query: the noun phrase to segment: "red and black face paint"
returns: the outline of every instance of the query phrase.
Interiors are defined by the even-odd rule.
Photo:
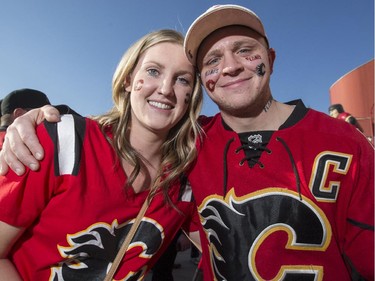
[[[263,76],[265,75],[265,71],[264,67],[265,69],[265,65],[266,64],[262,63],[258,65],[257,64],[256,70],[256,74],[259,76]]]
[[[246,60],[251,61],[257,60],[262,58],[261,57],[258,53],[257,55],[249,56],[251,57],[246,57]]]
[[[217,74],[219,72],[218,69],[213,69],[206,71],[205,76],[206,77],[210,75]]]
[[[137,91],[141,90],[144,83],[144,80],[143,79],[139,79],[141,80],[137,81],[136,86],[135,84],[134,90]]]
[[[186,93],[185,100],[184,99],[185,104],[189,104],[191,96],[191,94],[190,93]]]
[[[213,92],[214,91],[216,82],[215,82],[212,80],[208,80],[206,83],[206,88],[211,92]]]

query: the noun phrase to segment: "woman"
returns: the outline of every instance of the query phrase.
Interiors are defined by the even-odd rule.
[[[112,82],[114,106],[107,114],[90,119],[67,115],[58,124],[44,123],[36,129],[46,154],[37,173],[29,170],[21,178],[11,172],[0,178],[0,280],[103,280],[121,244],[145,200],[150,204],[114,278],[118,280],[140,280],[149,270],[181,227],[189,231],[196,231],[199,223],[189,187],[181,176],[189,167],[196,155],[195,141],[200,132],[196,122],[202,103],[202,92],[193,68],[184,55],[182,47],[183,38],[180,33],[170,30],[162,30],[145,35],[124,54],[115,72]]]

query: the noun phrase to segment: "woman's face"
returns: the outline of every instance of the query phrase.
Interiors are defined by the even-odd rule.
[[[132,110],[132,130],[137,126],[140,126],[156,133],[165,135],[178,123],[185,113],[188,107],[193,91],[195,74],[194,69],[185,56],[182,46],[174,43],[166,43],[161,43],[149,48],[140,58],[130,78],[130,83],[126,83],[126,90],[131,93],[130,99]]]

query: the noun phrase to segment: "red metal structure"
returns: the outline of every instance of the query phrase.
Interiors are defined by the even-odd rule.
[[[363,129],[366,136],[374,144],[374,59],[349,72],[336,81],[330,88],[330,100],[331,104],[342,104],[344,110],[354,116],[360,124]]]

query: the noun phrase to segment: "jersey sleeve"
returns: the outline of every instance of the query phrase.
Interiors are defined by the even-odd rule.
[[[352,270],[352,276],[363,277],[367,280],[374,280],[374,150],[372,146],[364,140],[360,145],[359,161],[355,164],[357,165],[356,186],[354,187],[350,202],[348,203],[348,207],[344,248],[344,258]]]
[[[21,227],[28,227],[35,220],[45,207],[53,193],[53,188],[55,184],[55,179],[53,171],[53,164],[54,146],[50,137],[46,130],[45,125],[42,124],[37,127],[37,135],[45,151],[45,157],[40,163],[40,169],[36,172],[27,169],[25,174],[22,176],[17,176],[13,171],[9,171],[6,176],[0,176],[0,220],[14,226]]]
[[[187,178],[188,177],[183,177],[183,181],[182,185],[186,186],[185,187],[184,190],[183,201],[185,201],[189,203],[189,210],[190,211],[185,214],[187,217],[184,221],[183,225],[182,226],[183,230],[188,233],[198,231],[201,224],[200,223],[199,215],[194,197],[192,193],[192,190],[191,185]]]
[[[200,222],[199,215],[195,202],[192,202],[191,214],[190,215],[190,220],[187,220],[187,223],[182,227],[188,232],[193,232],[198,231],[201,224]]]

